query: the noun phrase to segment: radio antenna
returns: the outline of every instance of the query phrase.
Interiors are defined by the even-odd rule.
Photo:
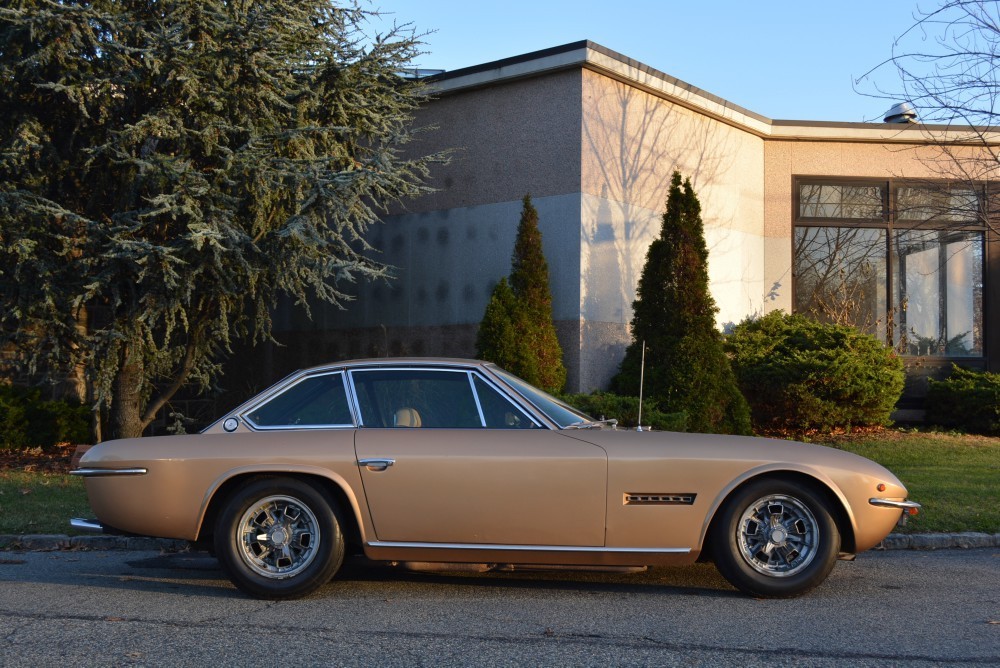
[[[642,343],[640,375],[639,400],[637,432],[643,432],[642,423],[642,406],[643,396],[644,374],[645,353],[646,347],[644,339]]]

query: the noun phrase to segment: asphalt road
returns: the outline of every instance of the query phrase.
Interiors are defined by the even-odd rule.
[[[0,552],[0,666],[216,665],[517,666],[555,665],[630,666],[853,666],[1000,665],[1000,549],[927,551],[901,551],[863,554],[855,563],[840,563],[824,585],[806,597],[785,601],[754,600],[735,593],[710,565],[655,570],[638,574],[545,573],[425,574],[360,563],[349,564],[338,580],[307,599],[289,602],[259,602],[237,593],[220,573],[214,560],[202,554],[160,555],[148,552]]]

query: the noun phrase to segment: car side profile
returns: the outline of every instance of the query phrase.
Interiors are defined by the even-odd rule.
[[[749,437],[616,430],[611,421],[597,421],[491,364],[473,360],[400,358],[344,362],[298,371],[228,413],[199,434],[109,441],[89,449],[73,474],[83,477],[96,519],[72,520],[80,528],[191,540],[211,547],[234,585],[251,596],[268,599],[295,598],[312,592],[333,579],[349,549],[379,561],[604,567],[684,564],[710,559],[736,588],[753,596],[790,598],[821,584],[838,560],[876,546],[905,515],[918,510],[897,478],[880,465],[856,455],[821,446]]]

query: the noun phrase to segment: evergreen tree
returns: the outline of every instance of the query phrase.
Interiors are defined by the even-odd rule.
[[[646,344],[645,395],[658,400],[662,410],[669,412],[686,411],[689,431],[712,433],[750,433],[749,408],[738,388],[719,333],[715,326],[716,305],[709,291],[707,266],[708,256],[699,201],[688,179],[682,183],[680,172],[674,172],[660,236],[650,245],[633,306],[634,315],[631,324],[633,341],[612,384],[616,391],[630,395],[638,395],[643,340]]]
[[[505,278],[501,279],[494,289],[477,333],[477,358],[490,361],[533,384],[538,382],[538,361],[527,346],[523,345],[523,333],[526,328],[526,315]]]
[[[550,392],[561,392],[565,385],[566,370],[562,360],[562,350],[557,338],[552,313],[552,300],[547,262],[543,252],[541,233],[538,226],[538,214],[531,201],[530,195],[526,194],[523,199],[522,211],[513,253],[510,283],[514,294],[524,311],[526,322],[524,341],[537,361],[538,377],[536,385]]]
[[[477,340],[477,357],[492,361],[530,383],[550,392],[560,392],[566,384],[566,370],[562,360],[562,350],[557,338],[553,321],[547,262],[543,254],[541,233],[538,227],[538,214],[531,202],[530,195],[525,195],[513,255],[509,289],[505,279],[495,289],[480,328]],[[504,308],[504,317],[498,318],[497,311]],[[506,358],[506,362],[499,362],[499,356]]]
[[[419,48],[412,35],[396,32],[368,41],[360,31],[368,13],[354,1],[306,0],[166,0],[131,2],[108,0],[19,0],[0,7],[0,283],[3,287],[0,345],[13,344],[25,368],[57,378],[83,370],[91,398],[109,409],[113,436],[138,436],[179,388],[189,383],[208,388],[233,340],[270,340],[271,310],[282,295],[307,309],[309,301],[339,305],[350,298],[343,287],[358,277],[382,277],[386,269],[368,256],[362,236],[388,202],[420,194],[428,158],[402,159],[399,148],[409,140],[411,114],[423,97],[417,84],[399,78]]]

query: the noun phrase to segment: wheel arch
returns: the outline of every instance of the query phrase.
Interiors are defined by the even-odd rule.
[[[703,528],[701,539],[702,550],[699,556],[699,561],[711,560],[711,543],[708,539],[722,515],[722,511],[728,501],[746,487],[762,480],[769,480],[795,482],[806,486],[815,493],[821,496],[827,505],[841,538],[841,552],[850,553],[855,552],[855,529],[844,500],[836,493],[831,485],[821,479],[802,471],[788,470],[770,470],[748,476],[726,490],[717,500],[710,517]]]
[[[294,471],[267,470],[269,471],[248,471],[235,473],[221,482],[212,492],[206,504],[199,527],[196,542],[203,544],[211,541],[216,521],[226,502],[237,489],[255,480],[270,478],[290,478],[309,484],[328,495],[337,506],[339,519],[343,522],[341,530],[347,543],[351,545],[360,545],[363,541],[357,503],[354,497],[347,492],[346,483],[318,473]]]

